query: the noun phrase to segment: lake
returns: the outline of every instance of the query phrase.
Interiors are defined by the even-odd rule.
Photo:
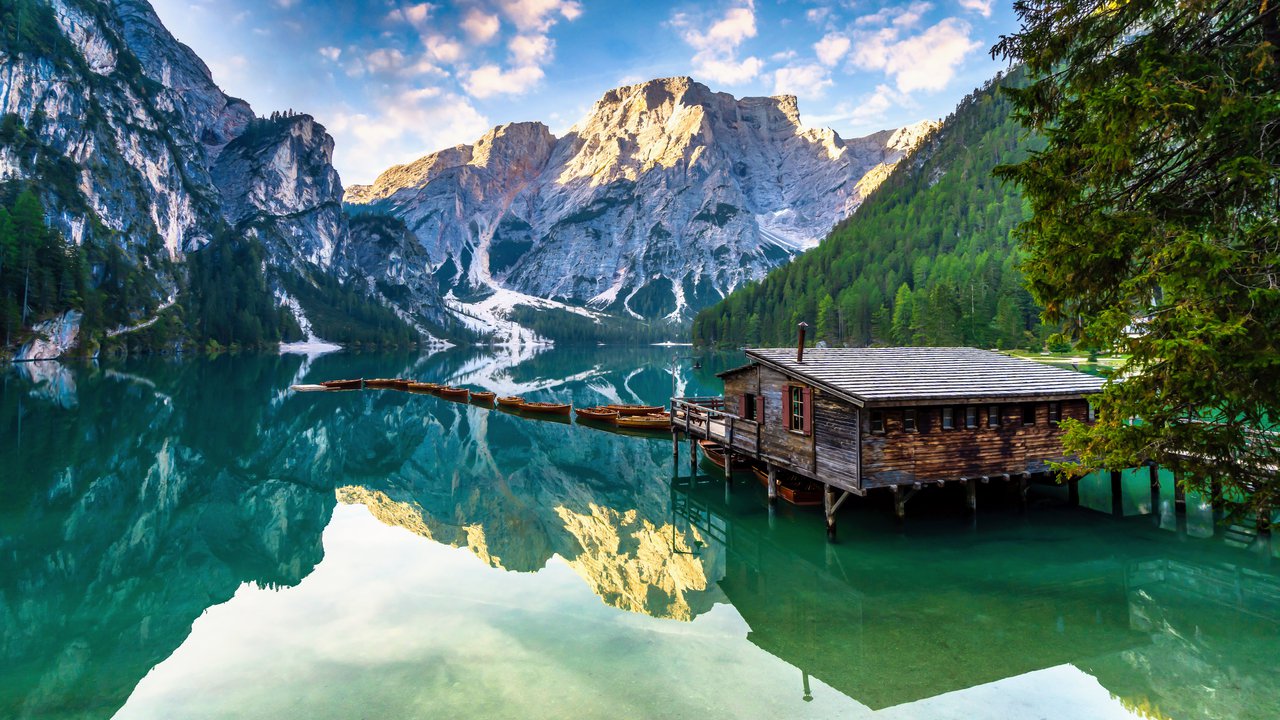
[[[996,483],[981,487],[977,517],[963,517],[960,499],[921,492],[902,526],[874,495],[841,508],[839,543],[827,543],[820,509],[767,506],[764,488],[747,476],[728,486],[710,465],[691,475],[686,444],[674,464],[670,436],[634,436],[395,391],[293,393],[290,384],[348,377],[412,377],[582,405],[622,402],[661,403],[678,394],[720,394],[716,372],[743,362],[740,355],[704,355],[694,370],[691,348],[565,348],[521,356],[456,350],[430,355],[349,354],[130,360],[79,366],[48,363],[0,370],[0,716],[7,718],[499,718],[1274,718],[1280,715],[1280,558],[1240,529],[1214,525],[1213,510],[1192,496],[1179,514],[1168,482],[1154,509],[1143,472],[1126,475],[1124,517],[1112,517],[1108,481],[1082,482],[1082,507],[1068,507],[1061,487],[1036,487],[1025,513]]]

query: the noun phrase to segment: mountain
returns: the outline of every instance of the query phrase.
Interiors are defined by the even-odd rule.
[[[853,212],[889,169],[935,125],[929,122],[846,141],[832,131],[803,127],[794,96],[740,98],[714,91],[684,76],[622,87],[605,93],[585,118],[559,138],[540,122],[518,123],[496,127],[471,145],[458,145],[383,172],[371,186],[351,186],[343,198],[354,213],[375,209],[401,218],[427,251],[432,274],[455,312],[493,326],[521,316],[510,309],[523,303],[546,313],[558,310],[597,320],[600,313],[637,320],[687,321],[693,313],[814,245],[837,222]],[[520,335],[519,327],[505,327],[503,331]]]
[[[1025,82],[1021,69],[996,78],[966,97],[949,117],[893,170],[853,216],[838,225],[821,244],[759,282],[747,285],[697,316],[692,327],[695,343],[750,345],[791,344],[800,320],[816,326],[812,338],[836,345],[900,344],[911,345],[1040,346],[1044,338],[1036,306],[1020,280],[1017,247],[1009,231],[1027,215],[1018,190],[991,177],[994,166],[1018,162],[1043,141],[1027,135],[1011,114],[1012,107],[1000,88]]]
[[[388,331],[373,339],[411,341],[454,324],[441,314],[439,298],[425,293],[398,305],[382,294],[379,283],[396,283],[394,264],[386,256],[359,269],[346,260],[382,246],[378,237],[357,236],[357,251],[342,204],[343,187],[332,165],[333,140],[312,117],[290,111],[259,118],[246,102],[223,94],[197,55],[170,35],[144,0],[0,0],[5,32],[0,35],[0,211],[42,214],[48,231],[0,234],[10,264],[0,263],[0,316],[8,343],[57,325],[61,340],[28,344],[25,355],[58,354],[75,341],[88,348],[150,342],[161,346],[187,339],[251,345],[300,337],[310,314],[331,314],[350,308]],[[330,339],[371,340],[368,334]],[[294,298],[305,288],[308,300]]]

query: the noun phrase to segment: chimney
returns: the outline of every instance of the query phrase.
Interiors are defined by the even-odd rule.
[[[798,363],[802,363],[805,343],[805,338],[806,328],[809,326],[804,322],[800,322],[798,325],[797,362]]]

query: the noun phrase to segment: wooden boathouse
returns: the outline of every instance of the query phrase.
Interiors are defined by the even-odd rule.
[[[881,489],[894,495],[897,517],[902,518],[906,501],[923,486],[965,483],[968,509],[976,507],[976,483],[994,480],[1018,483],[1024,496],[1030,479],[1051,474],[1049,462],[1065,460],[1061,419],[1093,420],[1087,397],[1102,390],[1103,378],[976,348],[808,348],[747,349],[748,364],[723,372],[723,398],[672,398],[673,440],[677,454],[681,433],[691,441],[711,440],[727,448],[726,477],[735,459],[767,468],[770,503],[775,502],[780,475],[788,474],[821,484],[829,536],[835,537],[834,513],[847,497]]]

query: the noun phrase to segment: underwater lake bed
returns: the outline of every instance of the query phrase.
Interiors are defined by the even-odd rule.
[[[820,508],[768,507],[759,482],[742,475],[730,486],[706,463],[691,477],[685,444],[674,463],[670,436],[626,434],[394,390],[294,393],[290,385],[351,377],[407,377],[576,406],[665,402],[673,395],[719,395],[718,371],[740,363],[740,355],[700,355],[684,348],[567,348],[502,356],[455,350],[428,356],[337,353],[318,357],[250,356],[7,368],[0,394],[0,718],[538,717],[775,718],[1273,718],[1280,714],[1280,557],[1215,525],[1212,510],[1189,500],[1186,515],[1175,513],[1171,489],[1155,508],[1141,474],[1125,475],[1124,518],[1110,515],[1109,486],[1081,484],[1082,508],[1066,507],[1059,488],[1036,488],[1031,510],[985,498],[975,519],[942,502],[898,524],[874,498],[842,507],[839,543],[826,542]]]

